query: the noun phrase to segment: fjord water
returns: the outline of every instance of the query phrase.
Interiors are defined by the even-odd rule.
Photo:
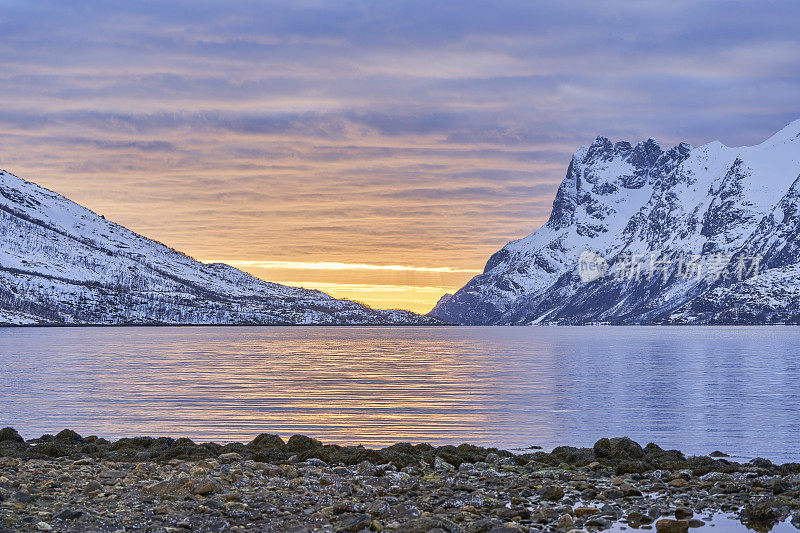
[[[779,462],[800,461],[800,327],[173,327],[163,328],[0,328],[0,425],[16,427],[27,439],[67,427],[82,433],[114,438],[137,435],[189,437],[198,441],[246,441],[260,433],[309,434],[326,442],[379,446],[402,441],[442,444],[466,442],[510,448],[563,445],[589,446],[600,437],[621,435],[698,455],[718,450],[744,457],[763,456]]]

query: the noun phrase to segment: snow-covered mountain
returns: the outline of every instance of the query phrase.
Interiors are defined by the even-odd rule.
[[[397,310],[375,310],[354,302],[336,299],[322,292],[285,286],[260,280],[225,264],[205,264],[120,226],[57,194],[0,170],[0,324],[396,324],[439,323],[435,319]]]
[[[447,322],[463,324],[578,324],[602,322],[623,324],[800,323],[800,119],[758,146],[731,148],[716,141],[696,148],[683,143],[664,152],[653,138],[633,146],[599,137],[589,146],[580,148],[573,156],[565,178],[559,187],[548,222],[529,236],[507,244],[489,259],[484,270],[455,294],[444,297],[430,314]]]

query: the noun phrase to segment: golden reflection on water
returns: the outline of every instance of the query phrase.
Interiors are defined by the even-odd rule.
[[[192,327],[186,328],[64,328],[0,329],[0,426],[15,426],[28,438],[66,428],[112,438],[135,435],[188,436],[199,441],[247,441],[263,431],[288,437],[301,432],[331,443],[381,446],[403,441],[439,444],[468,442],[510,448],[532,445],[591,445],[597,438],[622,434],[699,454],[723,447],[727,452],[799,458],[800,454],[800,368],[794,354],[800,338],[799,328],[523,328]]]
[[[60,423],[40,431],[55,431],[59,426],[82,427],[84,432],[110,436],[137,434],[164,435],[189,435],[198,440],[247,441],[260,432],[273,432],[286,436],[296,433],[308,433],[329,442],[358,443],[373,446],[389,444],[402,440],[435,441],[458,436],[461,440],[484,440],[490,427],[491,410],[481,401],[473,403],[472,397],[486,395],[489,360],[466,356],[464,344],[414,331],[403,337],[387,336],[381,328],[235,328],[191,328],[141,329],[115,329],[81,330],[88,335],[69,335],[80,330],[63,330],[68,336],[62,344],[61,372],[50,371],[52,381],[60,384],[48,392],[60,396],[56,409],[65,413]],[[70,368],[87,373],[76,379]],[[96,353],[84,353],[87,343]]]

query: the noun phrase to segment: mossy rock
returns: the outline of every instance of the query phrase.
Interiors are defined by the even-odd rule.
[[[304,435],[293,435],[289,440],[287,444],[287,450],[294,453],[301,453],[324,447],[320,441]]]
[[[20,443],[24,444],[25,441],[14,428],[8,427],[0,429],[0,442],[7,442]]]
[[[55,443],[66,444],[82,444],[84,441],[83,437],[76,432],[72,430],[68,429],[64,429],[55,436],[53,440]]]
[[[618,437],[610,439],[606,438],[598,440],[594,445],[593,449],[597,458],[621,461],[640,460],[645,459],[645,453],[643,448],[637,443],[631,439],[626,437]]]
[[[263,433],[258,436],[249,443],[250,447],[256,448],[260,451],[264,451],[268,450],[273,451],[286,451],[287,447],[286,443],[281,438],[279,435]]]

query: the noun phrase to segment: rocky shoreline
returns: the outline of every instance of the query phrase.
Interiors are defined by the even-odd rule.
[[[776,465],[762,458],[741,464],[719,457],[686,457],[680,452],[649,444],[644,447],[627,438],[600,439],[592,448],[559,447],[550,452],[517,453],[468,445],[435,447],[428,445],[397,444],[380,450],[351,446],[325,445],[314,439],[296,434],[286,442],[276,435],[262,434],[248,444],[197,444],[188,439],[133,437],[112,442],[98,437],[83,437],[69,430],[25,442],[13,428],[0,429],[0,531],[336,531],[439,532],[593,531],[617,527],[676,532],[709,525],[712,515],[722,512],[759,531],[768,531],[775,523],[789,521],[800,530],[800,464]]]

